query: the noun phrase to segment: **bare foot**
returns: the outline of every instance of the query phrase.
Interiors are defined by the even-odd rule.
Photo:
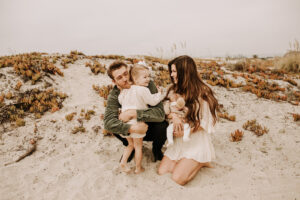
[[[212,168],[214,168],[214,166],[209,162],[205,163],[203,163],[203,167]]]
[[[142,167],[138,168],[135,169],[135,174],[139,174],[145,171],[146,170]]]
[[[127,164],[120,164],[121,171],[127,173],[128,175],[131,171],[131,170],[128,166]]]

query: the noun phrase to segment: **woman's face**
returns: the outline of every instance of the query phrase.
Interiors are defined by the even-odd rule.
[[[175,64],[171,65],[171,76],[175,84],[177,84],[178,83],[177,74],[176,66],[174,65]]]

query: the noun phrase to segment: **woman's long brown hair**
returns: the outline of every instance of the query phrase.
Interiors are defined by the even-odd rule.
[[[176,85],[171,77],[171,79],[173,83],[169,90],[174,90],[174,92],[179,94],[183,96],[186,102],[186,106],[188,107],[188,112],[186,116],[188,123],[193,125],[196,131],[200,126],[200,122],[201,104],[199,98],[200,96],[204,100],[208,102],[211,113],[214,119],[213,123],[215,124],[217,119],[216,112],[218,109],[218,101],[214,96],[211,88],[206,85],[201,79],[198,74],[196,65],[193,59],[188,56],[184,55],[176,58],[172,60],[168,63],[169,72],[171,76],[171,67],[174,63],[175,67],[176,65],[178,83]]]

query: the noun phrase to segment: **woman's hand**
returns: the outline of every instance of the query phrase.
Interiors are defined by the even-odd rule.
[[[172,115],[172,118],[174,130],[173,135],[176,137],[182,137],[183,135],[183,124],[181,119],[174,113],[170,114]]]

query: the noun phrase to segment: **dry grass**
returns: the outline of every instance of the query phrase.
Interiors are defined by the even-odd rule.
[[[278,69],[284,70],[288,72],[297,73],[299,73],[300,71],[300,51],[291,51],[288,53],[283,57],[278,59],[275,64],[275,68]]]

